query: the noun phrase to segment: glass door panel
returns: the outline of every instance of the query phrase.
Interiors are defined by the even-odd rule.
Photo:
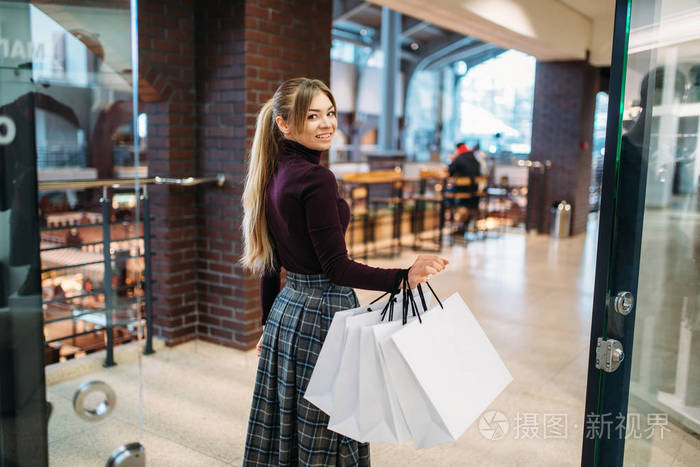
[[[120,375],[119,362],[141,357],[137,342],[141,335],[143,240],[137,204],[133,102],[138,90],[132,84],[131,24],[133,17],[129,2],[26,2],[0,2],[0,177],[0,320],[0,349],[3,360],[1,457],[21,465],[48,464],[91,465],[106,463],[115,447],[140,440],[140,365],[128,367],[133,374]],[[22,445],[25,436],[33,440],[30,447]],[[43,459],[35,455],[48,445]],[[21,365],[22,372],[8,371]]]
[[[698,204],[700,168],[698,136],[700,124],[700,4],[675,0],[618,1],[611,81],[611,95],[601,217],[584,451],[584,464],[592,460],[595,465],[697,465],[700,460],[700,267],[700,208]]]
[[[659,0],[652,2],[632,2],[623,126],[627,126],[625,137],[639,148],[646,166],[646,188],[640,197],[644,202],[637,207],[643,212],[637,293],[635,311],[627,425],[624,459],[626,465],[674,464],[687,465],[696,464],[700,459],[700,351],[700,212],[698,204],[698,178],[700,171],[698,136],[700,128],[700,41],[700,5],[686,2]]]

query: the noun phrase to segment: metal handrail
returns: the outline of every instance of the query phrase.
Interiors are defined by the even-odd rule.
[[[144,271],[144,288],[146,335],[144,354],[153,354],[153,321],[152,304],[155,299],[152,295],[151,262],[151,221],[148,195],[145,185],[154,184],[189,186],[215,182],[219,186],[223,186],[227,180],[224,174],[218,174],[217,176],[197,178],[193,177],[179,178],[160,177],[133,179],[111,179],[79,181],[64,181],[44,182],[39,184],[39,190],[102,188],[101,207],[102,223],[76,224],[66,226],[43,228],[42,231],[95,226],[102,226],[102,242],[89,242],[90,245],[103,244],[101,261],[61,266],[44,269],[43,272],[75,268],[96,264],[104,264],[103,290],[69,297],[61,297],[44,303],[66,303],[75,299],[100,293],[104,294],[104,309],[94,310],[85,314],[100,312],[105,314],[105,326],[98,329],[56,338],[45,342],[53,343],[102,330],[106,331],[106,355],[104,366],[108,367],[116,364],[113,355],[114,341],[113,328],[123,323],[114,321],[114,311],[118,310],[125,303],[116,303],[113,293],[125,287],[112,288],[112,263],[117,258],[111,255],[111,244],[119,241],[143,239],[143,254],[125,256],[121,258],[145,258]],[[139,185],[139,195],[143,208],[143,235],[138,237],[111,239],[111,226],[121,222],[111,222],[111,204],[108,188],[135,187]],[[84,314],[49,320],[47,323],[66,320],[75,320]],[[67,245],[63,247],[48,247],[44,251],[73,247]]]
[[[82,247],[89,246],[102,245],[103,241],[94,242],[82,243],[74,245],[64,245],[52,247],[44,248],[39,251],[43,252],[48,251],[52,251],[64,249],[71,249],[69,248],[79,249]],[[130,237],[118,239],[113,239],[112,242],[131,241],[143,239],[140,235],[139,237]],[[72,225],[67,227],[63,227],[62,230],[66,230],[70,228],[78,228],[85,225]],[[101,225],[100,223],[95,225]],[[110,225],[115,225],[114,223]]]
[[[39,190],[81,189],[111,187],[116,188],[136,186],[137,179],[103,179],[99,180],[54,181],[39,182]],[[226,176],[220,173],[215,176],[207,177],[198,177],[174,178],[166,177],[138,178],[138,185],[160,184],[169,185],[191,186],[214,182],[219,186],[223,186],[226,181]]]
[[[93,314],[106,313],[110,312],[105,308],[100,309],[90,309],[81,313],[71,315],[44,321],[45,324],[53,323],[62,321],[73,320],[80,317]],[[128,310],[130,306],[138,304],[137,300],[132,299],[124,303],[120,303],[116,308],[121,311]],[[70,339],[72,335],[61,339],[63,340]]]
[[[523,167],[544,168],[550,168],[552,164],[551,161],[547,160],[543,162],[538,161],[526,160],[518,160],[516,164],[519,166]]]
[[[103,259],[99,261],[95,261],[83,263],[67,265],[60,266],[42,269],[41,270],[42,273],[63,270],[67,269],[78,268],[92,265],[101,264],[103,263]]]

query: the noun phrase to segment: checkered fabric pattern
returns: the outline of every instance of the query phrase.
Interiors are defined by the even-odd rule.
[[[333,284],[324,274],[306,275],[287,272],[285,286],[274,301],[266,323],[251,409],[243,466],[370,466],[369,444],[358,442],[328,430],[328,416],[303,398],[307,386],[334,314],[338,311],[358,307],[359,303],[353,289]]]

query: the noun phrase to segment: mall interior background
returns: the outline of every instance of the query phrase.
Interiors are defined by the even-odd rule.
[[[139,3],[139,129],[142,133],[139,175],[176,177],[226,175],[232,181],[222,188],[185,189],[156,185],[150,191],[154,251],[168,252],[153,258],[155,333],[173,344],[197,337],[240,348],[250,348],[259,332],[256,284],[235,262],[240,252],[240,196],[247,147],[258,108],[284,78],[301,75],[313,76],[329,82],[339,101],[339,130],[329,155],[331,168],[342,174],[345,162],[361,162],[396,151],[410,162],[445,162],[455,142],[479,143],[495,163],[503,163],[493,176],[507,176],[526,187],[528,170],[507,170],[515,161],[551,161],[548,187],[541,194],[533,185],[528,203],[521,199],[528,230],[549,233],[549,205],[563,198],[573,205],[572,233],[582,233],[596,194],[605,128],[593,135],[597,93],[605,91],[610,56],[600,52],[595,65],[580,52],[550,51],[550,62],[395,12],[401,23],[398,73],[390,79],[395,95],[394,137],[387,143],[378,142],[382,73],[381,6],[363,2],[322,2],[307,4],[301,16],[294,2],[168,3],[143,1]],[[65,119],[50,111],[37,113],[37,146],[40,181],[118,178],[135,176],[132,155],[129,42],[124,39],[130,18],[123,2],[104,2],[83,6],[81,2],[5,2],[3,36],[7,65],[24,63],[15,44],[33,44],[33,70],[21,72],[43,86],[42,92],[67,107]],[[99,190],[67,191],[43,194],[44,212],[80,207],[89,217],[100,197]],[[605,115],[605,94],[600,94],[598,115]],[[599,16],[613,15],[610,4],[598,12]],[[52,196],[61,198],[63,206],[49,203]],[[3,89],[11,102],[9,83]],[[116,198],[129,205],[128,195]]]
[[[283,0],[138,2],[138,119],[133,122],[129,3],[121,0],[0,2],[0,107],[31,93],[37,97],[32,136],[40,183],[162,176],[172,178],[227,176],[225,185],[205,184],[195,187],[161,184],[148,185],[152,255],[148,280],[152,298],[153,336],[170,347],[197,339],[242,350],[253,348],[260,333],[258,281],[236,263],[242,251],[240,229],[242,184],[257,111],[284,79],[302,75],[328,81],[339,106],[339,130],[325,162],[338,175],[382,167],[382,160],[405,159],[404,172],[443,166],[457,141],[480,145],[490,158],[490,184],[516,188],[514,211],[522,210],[507,230],[514,234],[550,233],[550,206],[560,199],[572,204],[571,235],[583,235],[598,207],[603,156],[614,4],[610,2],[553,1],[529,10],[516,0],[507,16],[472,1],[455,13],[455,1],[436,1],[428,13],[420,1],[357,1],[349,0],[296,2]],[[59,339],[75,330],[75,319],[57,319],[75,309],[103,309],[105,297],[91,291],[104,287],[102,189],[40,189],[41,259],[45,320],[58,320],[45,327],[46,357],[53,365],[105,349],[101,339]],[[113,287],[126,324],[139,314],[145,286],[144,227],[133,215],[138,196],[131,187],[111,187],[112,244],[117,259]],[[683,159],[661,168],[673,174],[649,199],[664,208],[673,202],[673,196],[697,192],[697,159]],[[698,62],[692,58],[678,67],[687,79],[687,104],[698,103]],[[698,114],[691,108],[675,132],[697,135]],[[397,21],[392,50],[382,38],[382,21]],[[627,125],[638,115],[635,95],[625,97],[633,111],[624,117]],[[126,325],[115,343],[134,341],[134,328]],[[683,155],[694,153],[697,139],[685,138],[681,143]],[[395,74],[387,78],[384,65],[387,55],[396,61]],[[134,131],[140,135],[138,164],[134,159]],[[643,76],[631,73],[632,87],[640,88]],[[393,96],[387,96],[380,84],[389,80]],[[387,124],[391,138],[381,140]]]

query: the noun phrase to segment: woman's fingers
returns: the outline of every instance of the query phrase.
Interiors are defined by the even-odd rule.
[[[437,255],[420,255],[418,260],[423,260],[434,263],[438,264],[442,267],[446,266],[450,262],[448,260]]]
[[[258,358],[261,354],[262,345],[263,337],[262,334],[256,346],[257,354]]]
[[[443,270],[445,266],[444,265],[441,261],[434,260],[432,261],[431,261],[425,265],[426,270],[431,269],[430,275],[439,272]]]
[[[410,269],[409,274],[409,282],[411,287],[415,287],[418,283],[423,283],[429,281],[433,275],[442,271],[450,261],[437,255],[419,255]]]

